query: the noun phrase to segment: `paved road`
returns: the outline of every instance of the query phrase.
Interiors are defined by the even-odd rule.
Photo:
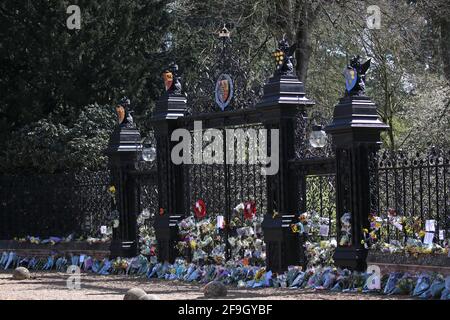
[[[161,299],[202,299],[203,295],[201,289],[202,285],[173,281],[140,278],[129,276],[121,276],[117,275],[103,276],[88,274],[81,274],[81,290],[68,290],[67,285],[68,274],[53,272],[43,272],[33,273],[34,279],[18,281],[12,279],[12,271],[0,271],[0,300],[89,300],[121,300],[128,289],[134,287],[139,287]],[[289,299],[298,300],[312,299],[317,300],[356,300],[407,299],[410,297],[389,297],[378,295],[343,293],[334,293],[321,291],[275,288],[251,289],[238,289],[234,287],[229,287],[227,299],[244,299],[285,300]]]

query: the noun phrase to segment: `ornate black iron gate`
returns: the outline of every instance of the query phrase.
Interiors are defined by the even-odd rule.
[[[154,113],[153,120],[158,147],[159,205],[164,214],[157,217],[155,224],[160,259],[173,261],[177,253],[174,249],[178,240],[177,236],[178,232],[177,226],[181,219],[192,214],[193,204],[201,198],[212,216],[223,215],[227,225],[232,221],[233,209],[238,203],[249,200],[255,200],[258,212],[264,219],[262,226],[267,255],[266,261],[269,268],[275,271],[281,270],[292,264],[299,264],[301,259],[300,254],[301,249],[299,235],[291,231],[291,225],[297,223],[299,214],[306,210],[306,188],[307,174],[332,174],[332,161],[320,160],[302,163],[302,175],[293,174],[292,164],[298,154],[303,156],[307,153],[308,145],[306,141],[307,129],[307,111],[314,103],[306,98],[303,85],[293,73],[289,45],[282,39],[277,50],[277,71],[264,87],[264,94],[257,104],[255,99],[245,99],[245,104],[237,98],[230,105],[227,111],[216,111],[213,102],[203,96],[190,103],[182,93],[176,68],[172,67],[164,73],[171,73],[170,79],[175,79],[158,102]],[[195,121],[201,121],[203,129],[214,128],[223,133],[230,129],[257,129],[274,130],[279,133],[279,141],[268,141],[267,149],[269,154],[274,153],[279,161],[278,170],[272,175],[263,175],[259,173],[261,166],[244,162],[243,164],[174,164],[171,160],[171,151],[176,143],[170,139],[176,129],[183,128],[192,132]],[[216,98],[223,81],[230,81],[226,90],[237,87],[242,100],[245,95],[244,87],[240,87],[243,73],[232,74],[241,71],[221,65],[221,71],[217,73]],[[214,91],[214,81],[205,81],[207,89],[203,88],[199,92],[211,95]],[[230,248],[227,239],[230,229],[225,229],[224,233],[230,259]],[[222,142],[224,153],[228,148],[225,137]],[[326,169],[313,171],[313,167],[322,168]],[[199,113],[193,109],[204,111]],[[199,102],[204,106],[200,109]]]

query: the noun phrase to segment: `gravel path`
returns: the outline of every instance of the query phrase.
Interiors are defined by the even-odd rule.
[[[190,284],[178,281],[139,278],[131,276],[110,275],[106,276],[87,274],[81,274],[81,289],[69,290],[66,285],[68,274],[55,272],[33,272],[34,279],[18,281],[12,279],[12,271],[0,271],[0,300],[122,300],[126,291],[133,287],[139,287],[150,293],[157,295],[161,299],[175,300],[180,299],[204,299],[201,289],[202,285],[196,284]],[[279,288],[241,289],[234,287],[228,287],[228,299],[234,299],[295,300],[305,300],[309,299],[320,300],[355,300],[408,299],[410,297],[390,297],[378,295],[343,293],[334,293],[322,291],[304,290]]]

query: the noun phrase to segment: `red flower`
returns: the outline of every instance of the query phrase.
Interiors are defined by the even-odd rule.
[[[247,220],[252,220],[253,218],[256,214],[256,203],[253,201],[248,201],[244,203],[244,218]]]
[[[164,208],[160,208],[159,210],[159,214],[162,216],[164,213]]]
[[[389,208],[388,211],[388,215],[392,216],[396,216],[397,214],[395,209],[391,208]]]
[[[199,219],[201,219],[205,217],[206,215],[206,206],[203,200],[202,199],[198,199],[194,206],[194,208],[195,216]]]

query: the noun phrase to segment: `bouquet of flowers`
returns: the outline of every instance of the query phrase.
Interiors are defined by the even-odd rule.
[[[141,254],[148,256],[156,256],[156,250],[157,244],[155,232],[150,219],[154,218],[154,214],[151,214],[148,209],[144,209],[137,219],[138,230],[139,234],[139,238],[140,250]]]
[[[340,220],[341,222],[340,238],[339,245],[342,246],[351,246],[352,244],[352,236],[351,231],[352,227],[351,223],[352,219],[351,213],[347,212],[342,215]]]
[[[365,228],[362,230],[363,234],[363,239],[361,240],[361,244],[363,244],[366,249],[368,249],[375,245],[378,241],[378,239],[379,231],[382,225],[382,219],[374,214],[375,213],[370,213],[368,219],[370,223],[370,229]]]

